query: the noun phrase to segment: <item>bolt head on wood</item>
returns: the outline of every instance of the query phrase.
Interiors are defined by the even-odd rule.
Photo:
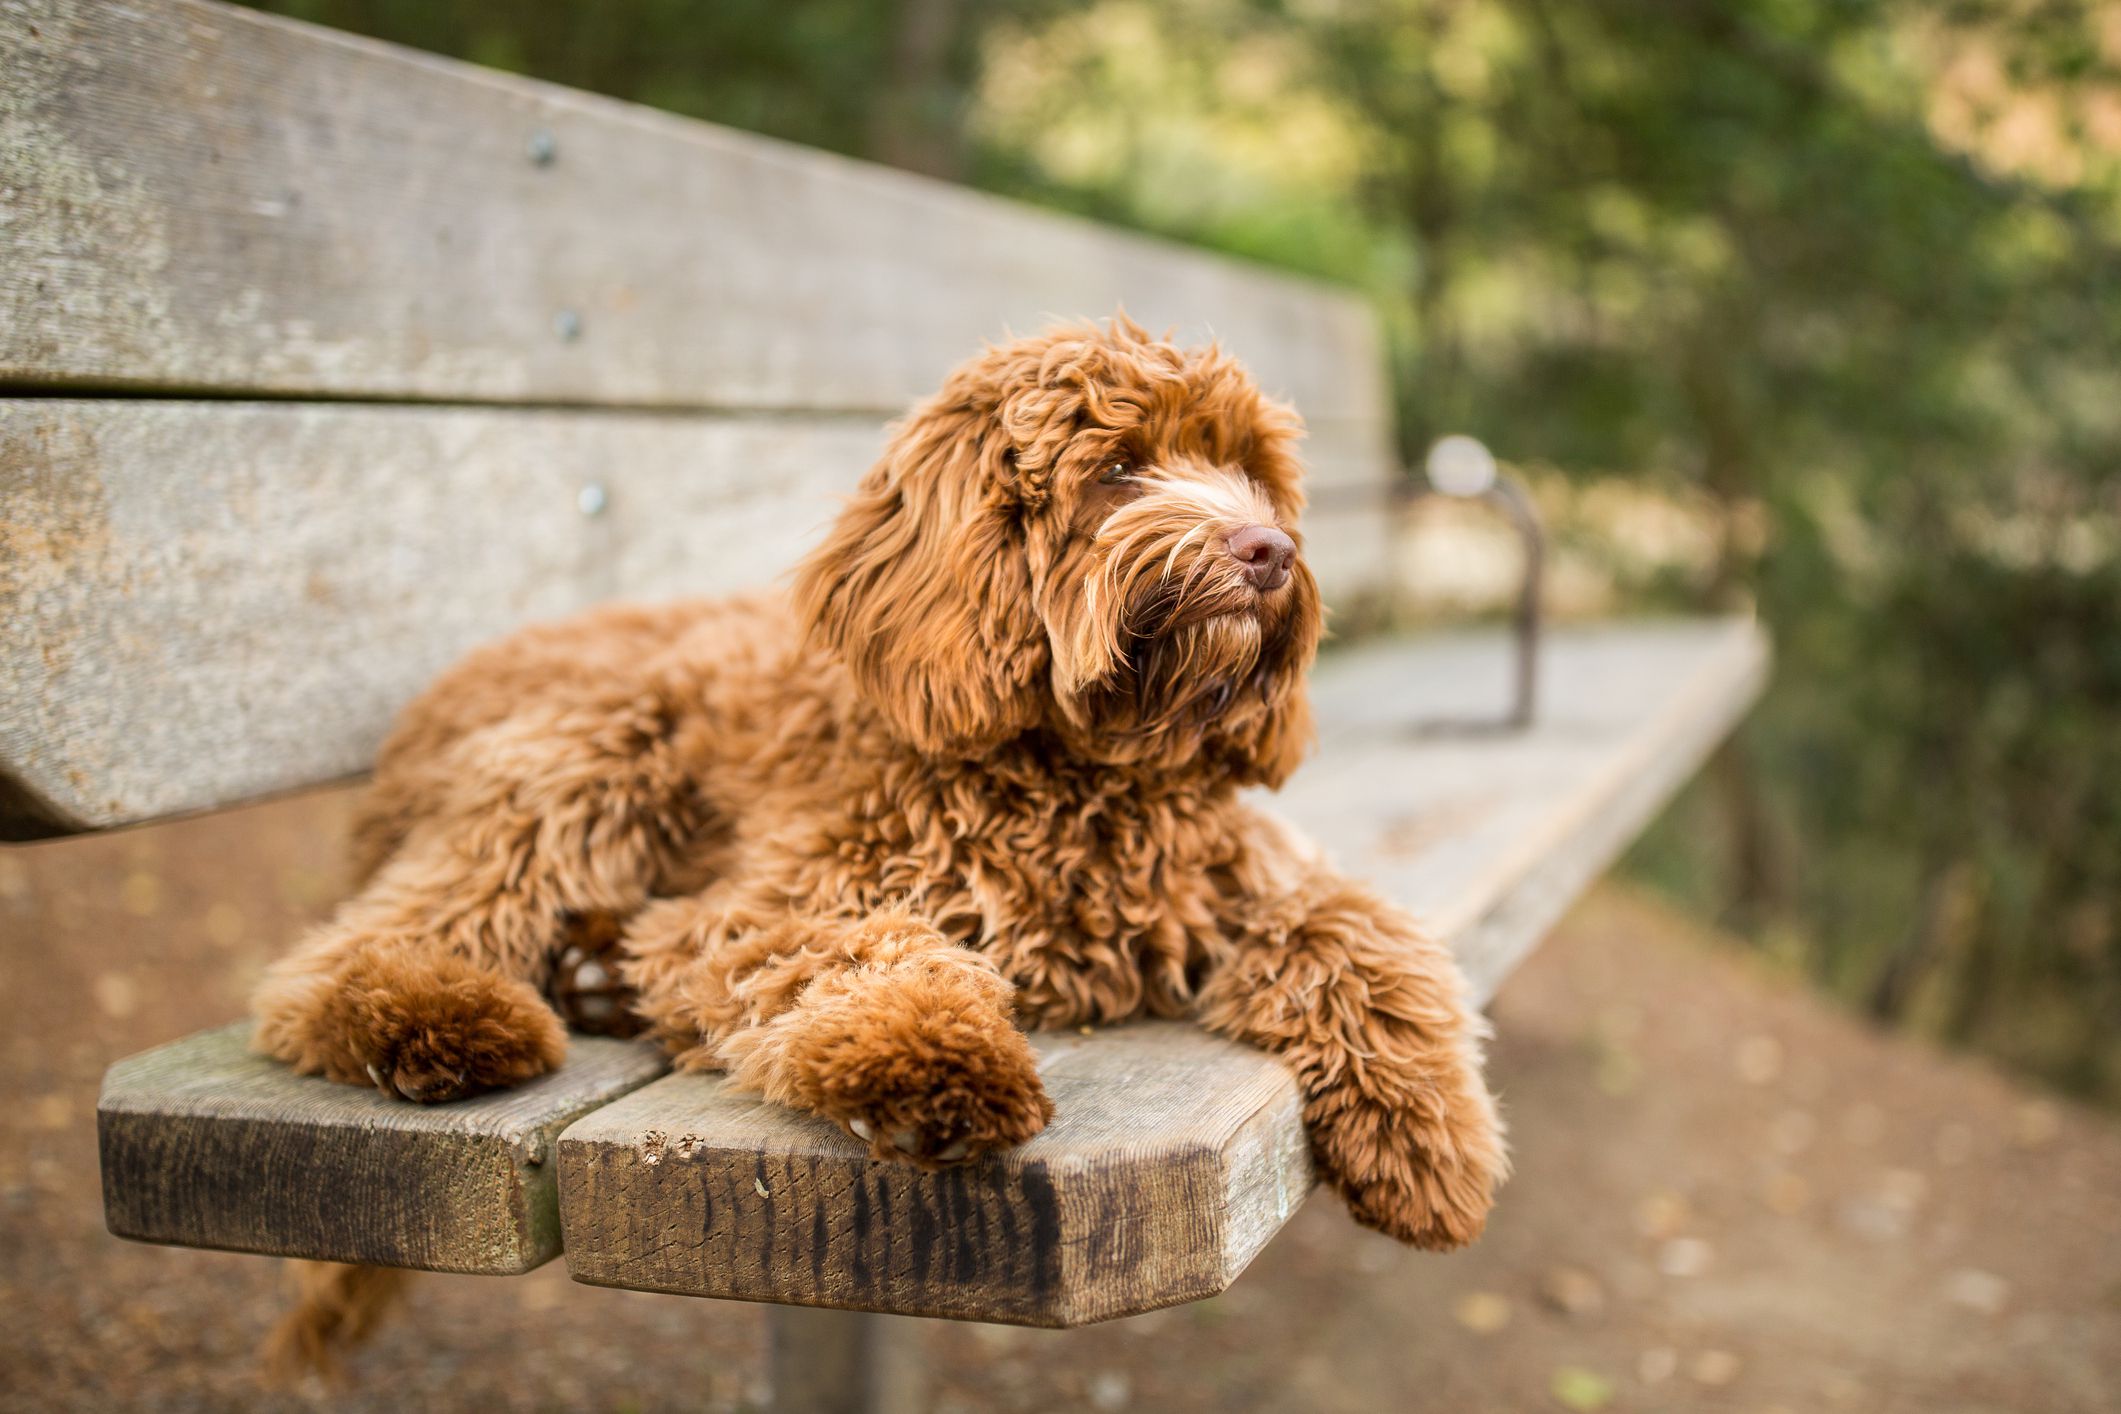
[[[556,159],[558,149],[556,139],[550,131],[545,129],[538,129],[532,133],[526,145],[527,155],[533,164],[540,167],[550,166]]]

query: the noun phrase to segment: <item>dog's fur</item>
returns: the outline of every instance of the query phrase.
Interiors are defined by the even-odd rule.
[[[1283,586],[1255,590],[1225,542],[1247,523],[1297,532],[1299,422],[1216,348],[1181,350],[1120,318],[987,350],[910,414],[787,596],[597,610],[478,650],[408,708],[384,748],[356,841],[365,887],[273,970],[256,997],[259,1046],[303,1070],[429,1102],[519,1082],[561,1063],[565,1031],[540,994],[562,936],[586,918],[619,918],[639,1013],[685,1069],[727,1070],[745,1087],[848,1127],[882,1160],[943,1164],[1027,1140],[1052,1116],[1018,1020],[1044,1026],[1181,1015],[1282,1056],[1297,1074],[1320,1167],[1362,1221],[1423,1248],[1453,1248],[1477,1236],[1506,1163],[1496,1114],[1480,1077],[1479,1028],[1450,957],[1401,910],[1338,873],[1238,790],[1285,779],[1311,736],[1304,680],[1322,628],[1316,586],[1299,556]]]

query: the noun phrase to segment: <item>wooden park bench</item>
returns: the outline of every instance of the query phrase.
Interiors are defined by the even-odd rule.
[[[1221,340],[1306,414],[1316,509],[1303,528],[1329,601],[1345,602],[1385,579],[1394,470],[1379,339],[1362,303],[1338,290],[882,169],[202,1],[15,0],[0,10],[0,671],[0,837],[21,839],[163,819],[358,775],[397,708],[458,653],[517,624],[609,598],[734,591],[768,582],[791,563],[874,456],[882,425],[985,339],[1125,307],[1145,324]],[[578,1281],[779,1304],[775,1386],[786,1409],[889,1401],[893,1347],[870,1312],[1071,1327],[1207,1296],[1228,1287],[1313,1187],[1295,1084],[1275,1060],[1175,1023],[1038,1038],[1056,1121],[1022,1149],[939,1175],[873,1162],[836,1128],[665,1069],[643,1044],[579,1037],[564,1069],[518,1090],[431,1108],[295,1075],[248,1052],[244,1024],[179,1040],[113,1066],[98,1111],[108,1225],[120,1237],[251,1252],[502,1276],[563,1256]],[[1378,642],[1332,650],[1315,675],[1321,745],[1276,806],[1451,939],[1484,998],[1733,725],[1762,683],[1766,650],[1752,625],[1731,620],[1555,632],[1541,648],[1543,711],[1529,729],[1462,735],[1424,725],[1504,711],[1510,654],[1494,632]]]

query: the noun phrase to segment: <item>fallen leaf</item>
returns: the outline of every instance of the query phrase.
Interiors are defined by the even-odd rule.
[[[554,1283],[540,1280],[514,1283],[520,1309],[527,1312],[543,1312],[558,1308],[563,1302],[563,1293]]]
[[[1886,1241],[1902,1237],[1908,1231],[1909,1221],[1907,1210],[1870,1198],[1854,1198],[1843,1201],[1835,1209],[1835,1220],[1843,1230],[1857,1236],[1876,1241]]]
[[[1713,1256],[1713,1251],[1709,1243],[1699,1238],[1675,1238],[1668,1241],[1660,1248],[1657,1259],[1658,1268],[1664,1275],[1674,1277],[1690,1277],[1698,1275],[1707,1269]]]
[[[1783,1070],[1784,1054],[1780,1040],[1770,1035],[1759,1035],[1744,1039],[1737,1048],[1735,1054],[1735,1065],[1740,1078],[1752,1085],[1767,1085],[1779,1078]]]
[[[1454,1316],[1462,1327],[1484,1336],[1499,1331],[1509,1324],[1512,1316],[1511,1304],[1506,1297],[1493,1292],[1475,1291],[1462,1296],[1454,1308]]]
[[[1777,1152],[1786,1155],[1795,1155],[1809,1148],[1816,1137],[1818,1126],[1816,1118],[1807,1111],[1793,1109],[1782,1112],[1773,1123],[1769,1139]]]
[[[2008,1302],[2011,1289],[2009,1283],[2001,1277],[1980,1269],[1967,1268],[1954,1271],[1946,1281],[1946,1295],[1952,1303],[1966,1309],[1990,1316],[1999,1314]]]
[[[108,972],[99,975],[92,984],[92,992],[99,1009],[110,1018],[122,1020],[131,1016],[137,1008],[140,990],[133,978],[126,973]]]
[[[1623,1098],[1634,1092],[1640,1081],[1641,1065],[1632,1053],[1617,1049],[1610,1049],[1599,1052],[1594,1077],[1601,1094],[1614,1098]]]
[[[1974,1145],[1975,1134],[1971,1126],[1957,1122],[1944,1125],[1938,1131],[1933,1142],[1933,1151],[1939,1163],[1948,1166],[1955,1166],[1964,1163],[1971,1155]]]
[[[1926,1175],[1916,1169],[1888,1169],[1881,1177],[1878,1196],[1881,1202],[1903,1211],[1909,1211],[1921,1205],[1929,1191],[1929,1181]]]
[[[144,871],[136,871],[126,876],[120,887],[120,902],[125,911],[139,917],[151,917],[160,910],[162,893],[161,880],[157,875]]]
[[[1861,1102],[1851,1107],[1843,1116],[1842,1127],[1844,1135],[1853,1143],[1865,1145],[1877,1142],[1882,1133],[1884,1116],[1879,1107],[1869,1102]]]
[[[1688,1373],[1693,1380],[1707,1386],[1718,1387],[1730,1384],[1740,1372],[1741,1362],[1735,1354],[1724,1350],[1711,1349],[1698,1352],[1688,1364]]]
[[[1380,1236],[1373,1236],[1364,1241],[1356,1248],[1355,1261],[1359,1270],[1368,1275],[1377,1275],[1393,1269],[1399,1264],[1404,1250],[1396,1241]]]
[[[1088,1387],[1088,1396],[1093,1407],[1101,1411],[1115,1411],[1125,1408],[1131,1398],[1131,1381],[1125,1373],[1117,1370],[1100,1371],[1091,1377]]]
[[[1786,1171],[1779,1171],[1769,1176],[1763,1187],[1762,1201],[1769,1210],[1783,1216],[1791,1216],[1803,1210],[1810,1201],[1810,1185],[1799,1175]]]
[[[2044,1148],[2058,1137],[2061,1126],[2060,1112],[2050,1102],[2035,1100],[2021,1105],[2014,1116],[2013,1133],[2014,1142],[2021,1148]]]
[[[1550,1391],[1555,1399],[1570,1410],[1586,1412],[1601,1410],[1611,1403],[1615,1392],[1612,1382],[1597,1372],[1581,1367],[1563,1367],[1554,1371],[1550,1384]]]
[[[1568,1315],[1582,1317],[1596,1316],[1605,1309],[1606,1298],[1603,1286],[1593,1274],[1578,1267],[1560,1266],[1549,1270],[1542,1279],[1540,1293],[1542,1300],[1551,1308]]]
[[[1635,1206],[1635,1219],[1637,1228],[1645,1237],[1658,1238],[1673,1236],[1687,1224],[1691,1211],[1685,1198],[1675,1192],[1661,1191],[1647,1196]]]
[[[246,920],[241,907],[227,901],[218,901],[210,906],[204,916],[203,927],[208,939],[217,946],[225,948],[236,946],[243,940],[246,930]]]
[[[1834,1371],[1827,1374],[1822,1381],[1821,1388],[1829,1404],[1836,1408],[1853,1409],[1867,1406],[1870,1402],[1870,1391],[1857,1377],[1843,1371]]]

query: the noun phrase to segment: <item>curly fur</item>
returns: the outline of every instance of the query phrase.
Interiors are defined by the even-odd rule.
[[[988,349],[905,419],[787,595],[598,610],[476,651],[408,708],[383,751],[357,843],[368,878],[363,890],[274,969],[257,996],[260,1047],[306,1070],[429,1102],[511,1083],[560,1063],[562,1030],[538,994],[571,921],[592,913],[625,919],[623,970],[643,1020],[686,1068],[728,1070],[743,1086],[847,1126],[881,1158],[940,1164],[1023,1141],[1052,1115],[1017,1022],[1046,1026],[1182,1015],[1284,1056],[1299,1078],[1321,1167],[1361,1220],[1421,1247],[1450,1248],[1476,1237],[1506,1166],[1499,1123],[1480,1076],[1479,1028],[1451,959],[1398,908],[1335,873],[1238,788],[1281,783],[1310,741],[1305,679],[1322,629],[1316,582],[1299,556],[1285,585],[1258,591],[1225,548],[1230,533],[1256,523],[1300,537],[1299,422],[1219,350],[1176,348],[1121,318]]]

